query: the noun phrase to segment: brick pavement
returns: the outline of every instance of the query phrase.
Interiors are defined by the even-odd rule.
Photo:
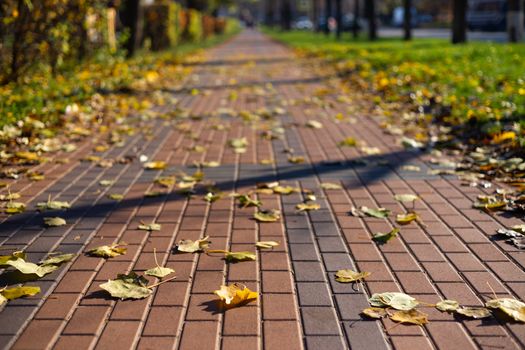
[[[112,148],[100,155],[105,158],[144,154],[151,159],[168,161],[169,168],[163,171],[144,171],[139,161],[103,168],[77,160],[91,153],[92,143],[86,142],[66,164],[40,166],[47,179],[33,184],[24,179],[13,183],[12,190],[20,191],[29,209],[26,213],[1,219],[0,238],[2,251],[25,250],[34,262],[55,251],[79,254],[73,262],[32,284],[43,288],[39,296],[11,301],[0,310],[0,345],[15,349],[73,348],[152,349],[280,349],[487,348],[512,349],[525,347],[525,327],[521,324],[458,319],[428,307],[430,323],[424,327],[397,325],[388,320],[374,321],[363,319],[359,311],[368,306],[367,297],[374,292],[403,291],[427,302],[453,298],[468,306],[477,306],[492,296],[490,287],[501,297],[525,298],[525,255],[512,246],[490,239],[496,228],[521,223],[518,219],[482,213],[472,209],[472,201],[486,190],[464,186],[453,176],[428,176],[428,155],[402,149],[391,134],[386,136],[370,116],[371,110],[357,98],[338,98],[341,87],[335,77],[319,75],[317,69],[303,63],[287,49],[257,33],[246,31],[231,41],[208,51],[205,60],[187,64],[194,70],[185,87],[168,91],[178,98],[178,104],[165,107],[168,114],[178,107],[193,116],[183,120],[160,119],[140,122],[152,135],[141,133],[129,137],[123,147]],[[223,192],[248,192],[259,182],[277,181],[315,191],[321,210],[299,214],[294,207],[304,199],[300,193],[283,196],[259,194],[266,208],[280,209],[284,215],[279,222],[259,224],[252,220],[253,208],[239,209],[228,196],[208,205],[199,193],[190,199],[174,191],[159,197],[144,198],[156,177],[181,171],[194,172],[193,162],[220,161],[220,167],[204,169],[206,180],[212,180]],[[97,285],[120,273],[145,270],[154,266],[154,249],[160,264],[175,269],[177,278],[154,289],[152,297],[134,302],[110,299]],[[403,227],[399,237],[380,247],[370,239],[372,233],[389,231],[395,224],[394,219],[359,218],[348,215],[351,206],[385,207],[398,214],[409,208],[393,200],[394,194],[413,193],[423,198],[414,205],[426,225],[416,223]],[[278,240],[282,244],[271,251],[257,251],[257,261],[227,264],[222,259],[202,254],[175,254],[172,247],[181,239],[196,239],[209,234],[213,249],[254,250],[256,240]],[[252,124],[230,116],[225,107],[239,112],[280,108],[285,112],[277,118],[285,128],[282,139],[262,139]],[[225,282],[241,282],[262,294],[259,301],[221,313],[212,292]],[[72,209],[58,214],[67,219],[68,226],[42,229],[42,215],[33,210],[35,204],[49,197],[72,202]],[[126,241],[128,254],[107,260],[86,256],[84,252],[95,246]],[[343,267],[373,272],[361,288],[335,282],[334,273]],[[341,147],[337,144],[349,135],[383,151],[380,155],[365,155],[357,148]],[[226,142],[233,137],[247,137],[249,144],[247,153],[236,155]],[[148,233],[136,229],[139,221],[162,223],[162,231]],[[357,123],[336,122],[333,117],[339,112],[356,117]],[[321,190],[320,182],[338,182],[345,187],[339,190]],[[307,160],[301,164],[291,164],[288,159],[290,149]],[[323,121],[323,129],[305,128],[304,124],[311,119]],[[124,199],[118,203],[107,198],[108,193],[124,193]],[[116,179],[114,185],[104,189],[97,183],[102,179]],[[420,165],[422,172],[408,172],[399,165]],[[9,273],[0,275],[2,285],[10,284]],[[191,151],[194,145],[206,146],[203,153]],[[273,159],[275,164],[261,165],[263,159]],[[188,124],[191,132],[184,131],[180,124]]]

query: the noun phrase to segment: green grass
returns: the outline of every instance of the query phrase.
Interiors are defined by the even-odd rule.
[[[321,57],[335,64],[340,73],[346,75],[350,81],[365,84],[375,95],[377,101],[400,101],[408,103],[416,109],[428,111],[443,110],[451,111],[446,119],[452,123],[476,122],[482,132],[495,133],[510,127],[514,121],[518,121],[525,130],[525,44],[470,43],[463,45],[452,45],[447,40],[433,39],[419,39],[409,42],[405,42],[399,39],[381,39],[375,42],[369,42],[361,38],[357,41],[347,38],[340,41],[316,33],[295,31],[285,32],[265,30],[270,36],[297,49],[304,54]]]
[[[53,76],[46,67],[35,65],[32,74],[28,74],[18,82],[0,86],[0,128],[6,125],[11,125],[29,116],[52,126],[60,123],[60,117],[64,112],[67,106],[74,103],[81,104],[100,91],[117,93],[126,90],[138,90],[146,93],[155,91],[155,83],[148,82],[146,77],[157,74],[163,79],[157,79],[163,84],[176,83],[183,75],[178,66],[183,58],[195,52],[218,44],[230,38],[238,32],[239,28],[231,28],[226,34],[212,37],[197,43],[182,43],[175,48],[160,52],[139,52],[133,59],[126,59],[121,55],[110,55],[101,53],[88,61],[76,66],[71,66],[63,70],[57,75]]]

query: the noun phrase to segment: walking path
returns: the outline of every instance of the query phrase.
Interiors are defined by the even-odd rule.
[[[0,345],[15,349],[132,349],[368,349],[472,349],[516,349],[525,347],[525,326],[521,324],[462,319],[425,307],[430,322],[425,327],[398,325],[389,320],[374,321],[360,316],[371,293],[402,291],[431,304],[443,299],[455,299],[468,306],[480,306],[495,294],[525,299],[525,253],[503,242],[490,240],[496,229],[522,223],[520,219],[492,216],[471,208],[477,195],[494,191],[465,186],[453,176],[428,175],[430,155],[404,150],[391,135],[385,135],[361,100],[340,97],[341,88],[334,77],[319,75],[284,47],[256,32],[246,31],[229,42],[209,50],[204,61],[186,64],[194,70],[185,88],[171,91],[178,102],[161,108],[171,118],[140,120],[140,132],[128,137],[122,147],[113,146],[103,152],[93,152],[93,142],[83,143],[66,164],[46,163],[40,167],[47,179],[40,182],[16,181],[10,191],[20,191],[28,209],[26,213],[4,218],[0,228],[2,254],[25,249],[29,261],[38,261],[54,251],[79,254],[73,262],[33,283],[43,290],[38,296],[10,301],[0,312]],[[202,190],[190,199],[174,190],[165,195],[145,198],[144,192],[159,189],[153,182],[160,175],[195,172],[194,162],[219,161],[220,167],[203,169],[206,180],[213,181],[225,193],[245,193],[255,188],[256,183],[278,181],[282,184],[314,190],[321,210],[299,213],[294,206],[304,200],[304,193],[281,195],[258,194],[264,208],[280,209],[283,217],[276,223],[259,223],[252,220],[255,208],[239,208],[233,199],[227,196],[211,204],[203,200]],[[175,269],[177,278],[155,288],[151,298],[122,301],[111,298],[98,285],[132,270],[140,273],[155,266],[154,250],[159,264]],[[380,246],[370,239],[373,233],[390,231],[395,224],[394,219],[361,218],[348,215],[352,206],[385,207],[399,214],[413,208],[394,201],[394,195],[406,193],[421,196],[414,206],[424,222],[401,227],[399,236]],[[274,240],[282,243],[272,250],[257,250],[257,260],[227,265],[220,257],[203,254],[177,254],[172,250],[180,239],[196,239],[210,235],[211,249],[253,251],[256,240]],[[223,283],[240,282],[261,294],[258,301],[223,312],[217,308],[213,293]],[[49,195],[54,199],[72,202],[72,209],[59,214],[69,225],[53,228],[42,228],[42,215],[34,210],[36,202],[46,201]],[[79,160],[92,153],[108,160],[130,155],[168,162],[168,169],[161,171],[144,170],[139,160],[106,168]],[[84,255],[87,250],[101,245],[127,242],[127,254],[106,260]],[[372,273],[361,286],[335,282],[335,271],[349,268]],[[367,155],[357,147],[339,147],[339,141],[351,136],[381,150],[380,155]],[[261,138],[261,128],[277,122],[282,124],[283,138]],[[228,144],[229,139],[247,137],[247,153],[237,154]],[[136,228],[141,221],[161,223],[161,230],[149,233]],[[254,123],[252,113],[264,109],[275,118]],[[322,190],[322,182],[340,183],[344,189]],[[308,120],[322,121],[323,129],[305,127]],[[289,163],[291,148],[295,157],[304,156],[305,163]],[[337,113],[355,118],[356,122],[336,121]],[[110,193],[125,194],[119,202],[106,197]],[[111,187],[100,187],[99,180],[116,180]],[[5,271],[0,277],[1,286],[11,283]],[[409,172],[403,165],[420,166],[421,172]],[[273,165],[260,163],[273,158]]]

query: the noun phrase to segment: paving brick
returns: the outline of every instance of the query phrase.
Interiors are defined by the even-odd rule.
[[[264,349],[269,349],[273,350],[284,349],[297,350],[302,349],[302,342],[298,323],[295,321],[268,321],[263,323],[263,339]]]
[[[145,336],[171,336],[176,335],[179,329],[179,324],[182,307],[168,307],[162,306],[164,307],[152,307],[149,312],[142,334]]]
[[[227,310],[224,315],[223,335],[242,335],[247,336],[252,335],[257,336],[259,329],[258,312],[257,308],[252,305],[247,306],[234,308]]]
[[[95,349],[113,349],[115,346],[115,339],[118,339],[118,347],[128,348],[128,349],[133,347],[137,340],[136,336],[140,328],[140,321],[109,321],[106,325],[100,337]]]
[[[109,315],[110,309],[104,306],[79,306],[75,311],[72,317],[67,324],[62,334],[87,335],[95,335],[104,325],[105,321]]]
[[[46,347],[52,344],[53,340],[57,335],[62,324],[62,320],[35,320],[28,326],[13,346],[13,349],[34,349]]]
[[[304,332],[306,336],[313,335],[340,335],[340,329],[334,309],[329,307],[301,307],[301,317],[302,319]]]
[[[185,322],[179,346],[180,350],[187,349],[187,350],[194,349],[210,349],[215,348],[219,339],[217,336],[219,322]]]

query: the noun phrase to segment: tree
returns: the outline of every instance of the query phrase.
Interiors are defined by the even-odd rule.
[[[358,37],[359,33],[359,29],[360,7],[360,0],[354,0],[354,18],[352,32],[353,30],[353,36],[355,40]]]
[[[133,56],[136,50],[140,45],[140,29],[141,21],[140,0],[123,0],[120,11],[120,19],[122,23],[124,28],[128,31],[129,36],[124,44],[124,48],[126,49],[127,55],[129,57]]]
[[[412,0],[404,0],[404,40],[408,41],[412,39]]]
[[[341,37],[342,32],[343,28],[342,17],[342,0],[335,0],[335,19],[337,24],[336,35],[337,39],[340,39]]]
[[[519,42],[523,41],[524,37],[524,21],[523,4],[523,0],[508,0],[507,26],[509,42]]]
[[[281,9],[281,26],[283,30],[291,30],[292,15],[291,0],[282,0]]]
[[[466,37],[467,29],[467,25],[466,16],[468,4],[468,0],[453,0],[453,12],[452,35],[452,43],[454,44],[463,43],[467,41],[467,35]]]
[[[368,34],[369,40],[376,40],[377,38],[377,28],[376,13],[375,0],[366,0],[365,3],[365,12],[367,17],[368,23]]]
[[[319,4],[319,0],[312,0],[312,22],[314,30],[315,32],[319,31],[319,19],[320,11]]]
[[[329,21],[332,15],[332,0],[325,0],[325,22],[324,31],[326,35],[330,35]]]

